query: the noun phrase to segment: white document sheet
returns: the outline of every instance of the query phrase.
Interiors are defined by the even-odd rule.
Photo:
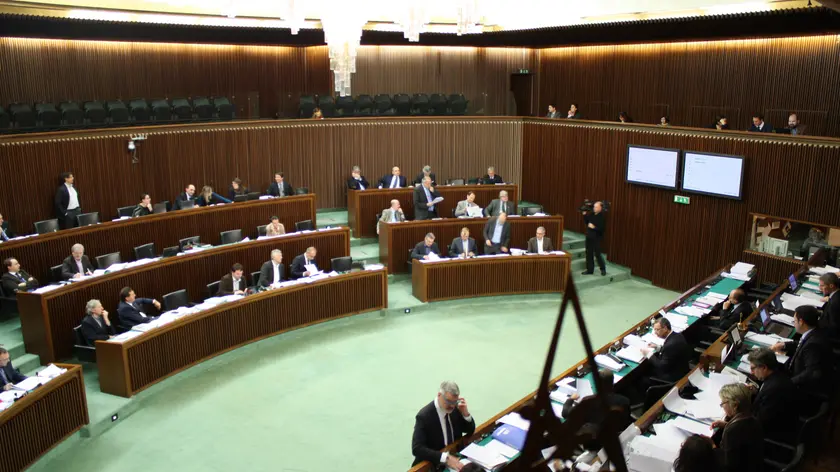
[[[487,448],[494,452],[509,459],[517,455],[520,452],[516,449],[495,439],[493,439],[483,447]]]
[[[459,453],[472,461],[487,469],[493,469],[509,461],[505,457],[486,447],[480,446],[475,443],[471,443]]]
[[[754,269],[755,265],[742,262],[738,262],[731,268],[730,272],[734,274],[746,275]]]
[[[708,437],[712,437],[713,431],[709,425],[698,422],[684,417],[680,416],[673,419],[671,422],[676,427],[691,434],[696,434]]]
[[[793,316],[792,316],[785,314],[773,314],[775,315],[771,315],[771,320],[776,321],[776,322],[790,326],[794,326],[793,323]]]
[[[638,348],[631,346],[626,346],[620,350],[616,352],[616,356],[622,359],[637,363],[641,363],[646,357]]]
[[[504,416],[497,421],[497,423],[507,424],[521,429],[527,432],[530,426],[530,421],[524,419],[519,413],[513,412]]]
[[[623,369],[623,368],[627,366],[623,363],[618,363],[613,360],[607,356],[602,354],[595,355],[595,360],[596,364],[603,368],[604,368],[617,372]]]
[[[654,345],[658,347],[662,347],[665,340],[657,336],[652,332],[648,332],[650,333],[645,334],[641,339],[646,342]]]
[[[658,441],[656,437],[637,436],[629,443],[629,452],[627,462],[629,469],[636,472],[670,472],[674,461],[677,457],[679,453],[679,449]]]

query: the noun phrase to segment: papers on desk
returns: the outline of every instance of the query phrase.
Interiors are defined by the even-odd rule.
[[[558,389],[550,393],[550,399],[554,401],[559,403],[564,404],[568,401],[570,394],[567,393]],[[557,417],[562,417],[562,414],[558,414]],[[557,413],[556,411],[555,409],[555,413]]]
[[[14,389],[26,392],[33,390],[38,387],[48,382],[51,379],[49,378],[34,376],[33,377],[29,377],[22,381],[14,385]]]
[[[596,355],[594,360],[600,367],[608,369],[614,372],[618,372],[627,366],[623,363],[615,361],[608,356],[601,354]],[[588,381],[584,383],[589,383]]]
[[[49,364],[48,366],[40,371],[36,375],[39,377],[50,379],[57,377],[66,372],[68,369],[60,368],[54,364]]]
[[[840,272],[840,268],[834,267],[830,265],[826,265],[825,267],[814,267],[810,268],[810,271],[818,275],[823,275],[827,273],[836,273]]]
[[[751,332],[747,332],[745,338],[745,339],[765,347],[769,347],[773,345],[778,342],[787,342],[792,341],[773,334],[763,334]]]
[[[488,443],[484,447],[489,450],[508,459],[512,458],[518,454],[519,454],[519,450],[513,448],[495,439],[493,439]]]
[[[306,271],[310,273],[310,276],[316,275],[320,273],[321,271],[317,268],[315,264],[305,264],[304,269],[305,267]]]
[[[790,326],[794,326],[794,317],[786,314],[775,314],[771,316],[771,320],[776,321],[776,322]]]
[[[364,266],[364,270],[371,271],[377,270],[384,269],[384,264],[376,263],[372,264],[365,264]]]
[[[497,423],[507,424],[516,427],[527,432],[530,426],[530,421],[523,418],[520,414],[515,412],[511,412],[498,420]]]
[[[504,464],[508,461],[505,457],[497,453],[493,450],[475,443],[472,443],[459,452],[464,456],[486,469],[492,470]]]
[[[805,298],[808,298],[821,301],[823,296],[821,293],[813,292],[809,291],[805,290],[807,291],[801,291],[799,295]],[[805,286],[803,286],[807,288],[809,287]]]
[[[477,206],[471,206],[467,207],[466,212],[467,210],[467,216],[472,217],[482,217],[483,215],[483,209],[476,205]]]
[[[722,277],[739,280],[742,281],[749,281],[750,277],[746,275],[736,274],[731,273],[727,272],[722,272],[721,275]]]
[[[622,359],[637,363],[641,363],[646,357],[639,348],[632,346],[626,346],[620,350],[616,352],[616,356]],[[651,356],[653,351],[648,351],[651,352]]]
[[[781,364],[785,364],[788,360],[789,358],[790,357],[784,354],[775,353],[777,361]],[[745,354],[741,356],[740,361],[741,363],[746,364],[749,369],[749,365],[748,355],[750,354]]]
[[[649,348],[648,343],[638,336],[634,334],[629,334],[622,340],[625,345],[634,347],[640,350],[643,348]]]
[[[689,382],[699,389],[705,392],[711,391],[716,396],[720,390],[725,385],[739,383],[739,378],[725,373],[720,373],[710,372],[707,378],[698,368],[689,375]]]
[[[53,285],[49,285],[42,287],[41,287],[32,291],[33,293],[40,294],[46,293],[50,291],[55,290],[63,286],[65,284],[51,284]]]
[[[749,274],[753,270],[755,265],[742,262],[739,262],[732,266],[730,272],[733,274],[743,275],[745,276]]]
[[[672,444],[665,442],[661,442],[658,437],[654,436],[649,437],[638,435],[628,445],[629,455],[628,453],[627,464],[629,470],[636,472],[671,472],[674,460],[679,456],[679,447],[674,448]]]
[[[657,439],[671,447],[680,448],[683,441],[689,437],[692,434],[680,428],[675,424],[674,420],[670,420],[662,423],[655,423],[652,427]]]
[[[652,332],[650,332],[641,337],[643,341],[661,348],[664,344],[665,340],[659,337]]]
[[[681,315],[678,315],[674,313],[669,313],[665,315],[670,321],[674,322],[671,318],[671,316],[678,317],[676,316],[685,315],[682,318],[683,322],[679,324],[687,326],[688,324],[688,320],[685,316],[689,316],[697,318],[701,318],[711,312],[711,308],[702,308],[698,306],[679,306],[674,310]]]
[[[695,421],[685,417],[679,416],[668,422],[673,424],[673,426],[690,434],[696,434],[707,437],[712,437],[713,431],[710,427],[710,425]]]
[[[783,293],[781,298],[782,302],[783,308],[791,310],[794,310],[800,306],[808,305],[813,306],[819,308],[823,306],[824,302],[818,299],[816,300],[811,298],[799,296],[787,293]]]
[[[518,256],[520,256],[527,253],[527,251],[522,249],[514,248],[510,248],[511,255]]]
[[[17,390],[9,390],[0,392],[0,402],[5,405],[2,409],[8,408],[11,404],[13,402],[17,399],[25,395],[26,393],[25,391]]]
[[[689,321],[687,316],[675,313],[667,313],[664,317],[670,321],[672,328],[675,332],[681,332],[685,330],[688,326]],[[691,307],[678,307],[681,308],[685,308],[685,311],[692,313],[697,313],[697,315],[692,314],[688,316],[702,317],[702,313],[699,309]]]
[[[698,400],[687,400],[680,397],[677,388],[673,388],[669,392],[663,399],[663,403],[666,409],[671,412],[680,415],[687,416],[710,425],[712,421],[723,417],[723,411],[718,402],[713,402]]]
[[[135,330],[133,328],[132,326],[132,330],[130,330],[115,336],[108,341],[122,343],[128,340],[141,335],[145,331]]]

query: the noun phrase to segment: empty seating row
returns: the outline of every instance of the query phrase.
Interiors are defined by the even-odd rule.
[[[452,94],[448,96],[438,93],[429,95],[422,93],[418,93],[411,96],[403,93],[392,96],[385,94],[380,94],[373,97],[369,95],[360,95],[355,98],[348,96],[340,96],[336,98],[328,95],[320,96],[305,95],[300,97],[299,118],[312,118],[316,108],[319,108],[324,117],[387,116],[440,116],[465,115],[469,101],[461,94]]]
[[[101,127],[112,125],[122,126],[136,124],[150,124],[176,121],[219,120],[229,120],[235,117],[234,105],[226,97],[194,97],[193,99],[183,98],[147,100],[143,98],[132,99],[127,104],[121,100],[76,102],[70,101],[57,104],[51,103],[12,103],[6,110],[0,105],[0,131],[39,131],[63,128]]]

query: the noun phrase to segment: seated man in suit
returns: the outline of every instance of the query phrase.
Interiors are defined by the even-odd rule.
[[[416,416],[412,439],[412,453],[415,459],[412,466],[424,461],[444,465],[455,470],[460,470],[463,466],[456,456],[440,452],[446,446],[465,436],[469,436],[474,433],[476,424],[469,411],[466,400],[460,396],[460,391],[458,386],[455,382],[443,381],[435,399],[420,410]]]
[[[298,279],[304,277],[308,277],[314,273],[305,266],[310,265],[315,269],[313,270],[318,271],[315,259],[317,252],[316,248],[312,247],[308,247],[304,254],[299,255],[294,258],[290,270],[292,279]]]
[[[762,132],[769,133],[773,132],[773,128],[770,124],[765,122],[762,114],[755,114],[752,118],[753,125],[747,130],[750,132]]]
[[[476,197],[475,192],[469,191],[467,195],[465,200],[458,202],[453,216],[457,217],[468,216],[468,208],[478,208],[478,205],[474,201]]]
[[[123,327],[130,328],[139,324],[144,324],[156,318],[148,316],[142,309],[142,305],[152,305],[158,312],[161,308],[161,304],[155,299],[141,298],[137,298],[134,290],[130,287],[123,287],[120,292],[120,302],[117,309],[118,317],[118,324]]]
[[[7,391],[11,389],[13,385],[21,382],[27,378],[27,376],[23,375],[16,369],[13,366],[10,359],[10,354],[7,349],[0,347],[0,383],[2,383],[2,390]]]
[[[719,309],[719,315],[718,328],[725,331],[729,329],[732,325],[740,323],[751,314],[753,308],[747,299],[746,293],[742,289],[738,288],[731,291],[727,300],[715,307]]]
[[[495,173],[495,168],[491,165],[487,170],[487,174],[479,180],[481,184],[490,185],[505,183],[504,182],[503,178]]]
[[[263,264],[260,271],[259,285],[266,288],[272,285],[277,284],[283,281],[285,272],[282,262],[282,252],[278,249],[273,249],[270,254],[270,260]]]
[[[75,228],[78,224],[76,217],[82,213],[79,194],[74,185],[74,176],[72,172],[66,172],[61,175],[64,183],[58,187],[55,196],[55,204],[56,214],[62,228]]]
[[[508,192],[503,189],[499,194],[499,198],[492,200],[490,204],[486,207],[484,212],[485,216],[492,217],[497,216],[501,213],[512,214],[516,214],[516,203],[509,201]]]
[[[561,113],[557,111],[555,106],[553,105],[555,104],[549,104],[548,107],[548,113],[545,118],[561,118],[560,114]]]
[[[434,200],[441,197],[439,191],[438,193],[432,185],[431,177],[424,177],[422,184],[414,189],[414,198],[415,220],[424,220],[437,218],[437,203],[434,203]]]
[[[530,253],[539,254],[551,252],[555,251],[551,239],[544,236],[546,232],[545,227],[539,226],[536,231],[536,236],[530,239],[528,243],[528,252]]]
[[[754,394],[753,401],[753,413],[762,425],[765,437],[787,439],[798,427],[797,391],[782,365],[778,363],[775,353],[766,347],[750,350],[748,357],[751,372],[755,378],[762,382],[760,388],[750,387]]]
[[[244,269],[242,265],[237,263],[232,266],[230,273],[224,275],[220,280],[218,296],[235,295],[239,295],[244,294],[247,287],[247,283],[244,277]]]
[[[427,165],[422,169],[420,174],[418,174],[412,183],[416,186],[422,184],[424,178],[429,177],[433,186],[437,185],[436,180],[436,176],[432,171],[431,166]]]
[[[827,273],[820,276],[819,283],[819,287],[824,296],[823,300],[825,303],[822,308],[822,312],[819,324],[820,328],[824,330],[826,334],[832,342],[836,343],[840,342],[840,293],[840,282],[836,273]]]
[[[184,192],[179,194],[176,198],[175,209],[181,208],[181,202],[194,201],[196,200],[196,188],[193,184],[189,184],[185,187]]]
[[[808,305],[798,306],[794,311],[794,327],[797,333],[801,335],[797,341],[785,343],[780,342],[773,345],[771,349],[778,353],[784,353],[790,356],[785,365],[786,370],[790,375],[792,383],[802,392],[824,395],[831,393],[834,378],[834,357],[830,343],[825,334],[818,328],[819,320],[819,312],[815,307]]]
[[[380,225],[383,223],[392,223],[401,222],[405,221],[405,216],[400,204],[399,200],[393,199],[389,208],[384,210],[383,211],[377,224],[377,234],[381,233],[380,232]]]
[[[103,307],[99,300],[93,299],[88,301],[85,308],[86,315],[81,324],[81,332],[82,336],[90,346],[95,346],[95,341],[100,340],[107,340],[112,337],[114,330],[109,319],[109,314]]]
[[[68,280],[72,278],[80,278],[83,276],[92,274],[94,269],[88,257],[84,255],[84,247],[80,244],[76,243],[71,248],[71,256],[69,256],[63,261],[61,273],[63,280]]]
[[[274,175],[274,181],[267,190],[266,194],[276,197],[283,197],[290,196],[294,195],[294,191],[292,186],[284,180],[284,176],[283,172],[276,172]]]
[[[347,188],[354,190],[364,190],[370,188],[369,182],[366,179],[361,173],[359,166],[353,166],[351,173],[351,177],[347,181]]]
[[[411,254],[411,259],[421,259],[426,260],[430,258],[429,254],[433,253],[439,256],[441,254],[437,244],[435,242],[435,235],[432,233],[426,233],[424,240],[416,245]]]
[[[666,318],[662,317],[656,320],[653,327],[654,334],[665,341],[662,348],[648,360],[652,365],[651,376],[667,382],[675,382],[684,376],[689,371],[689,361],[692,354],[692,350],[681,333],[672,332],[670,321]],[[654,346],[641,349],[646,356]]]
[[[14,258],[7,258],[4,262],[7,272],[0,277],[0,281],[3,291],[9,296],[19,291],[26,291],[40,287],[37,280],[21,269],[19,262]]]
[[[504,253],[509,253],[510,229],[510,223],[508,222],[506,213],[499,213],[499,215],[488,220],[484,228],[483,233],[485,240],[484,254],[490,255]]]
[[[630,410],[630,400],[624,396],[613,392],[614,380],[613,372],[607,369],[599,369],[598,372],[606,399],[607,406],[612,410],[617,409],[621,411],[622,422],[618,426],[620,431],[627,427],[631,423]],[[586,434],[590,435],[594,438],[598,433],[605,419],[604,413],[600,409],[596,409],[589,412],[587,416],[586,421],[581,427],[577,434]],[[572,394],[563,406],[562,413],[563,418],[569,418],[573,413],[574,409],[578,406],[580,397],[576,394]],[[584,445],[587,450],[596,451],[601,449],[600,441],[594,440]]]
[[[460,257],[464,258],[471,257],[475,257],[477,252],[477,247],[474,238],[470,238],[470,233],[468,227],[462,227],[459,238],[454,238],[450,246],[449,252],[449,256],[453,258]]]
[[[13,235],[9,229],[8,222],[4,221],[2,213],[0,215],[0,243],[8,241],[15,236]]]
[[[807,126],[801,123],[798,118],[796,114],[792,114],[789,116],[787,129],[790,130],[790,134],[797,136],[807,135]]]
[[[404,176],[401,176],[401,171],[398,166],[394,166],[390,175],[384,176],[379,182],[378,188],[402,188],[406,187],[406,180]]]

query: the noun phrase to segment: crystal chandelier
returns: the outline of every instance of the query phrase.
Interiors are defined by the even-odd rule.
[[[478,0],[457,0],[457,35],[479,33],[481,32]]]
[[[424,4],[424,0],[414,0],[401,15],[401,19],[397,22],[403,29],[405,38],[410,42],[419,42],[420,33],[424,32],[425,27],[429,20]]]
[[[356,72],[356,59],[363,28],[367,21],[364,14],[353,13],[338,10],[323,13],[321,20],[329,52],[330,68],[334,73],[334,90],[339,94],[347,96],[351,95],[351,75]]]

